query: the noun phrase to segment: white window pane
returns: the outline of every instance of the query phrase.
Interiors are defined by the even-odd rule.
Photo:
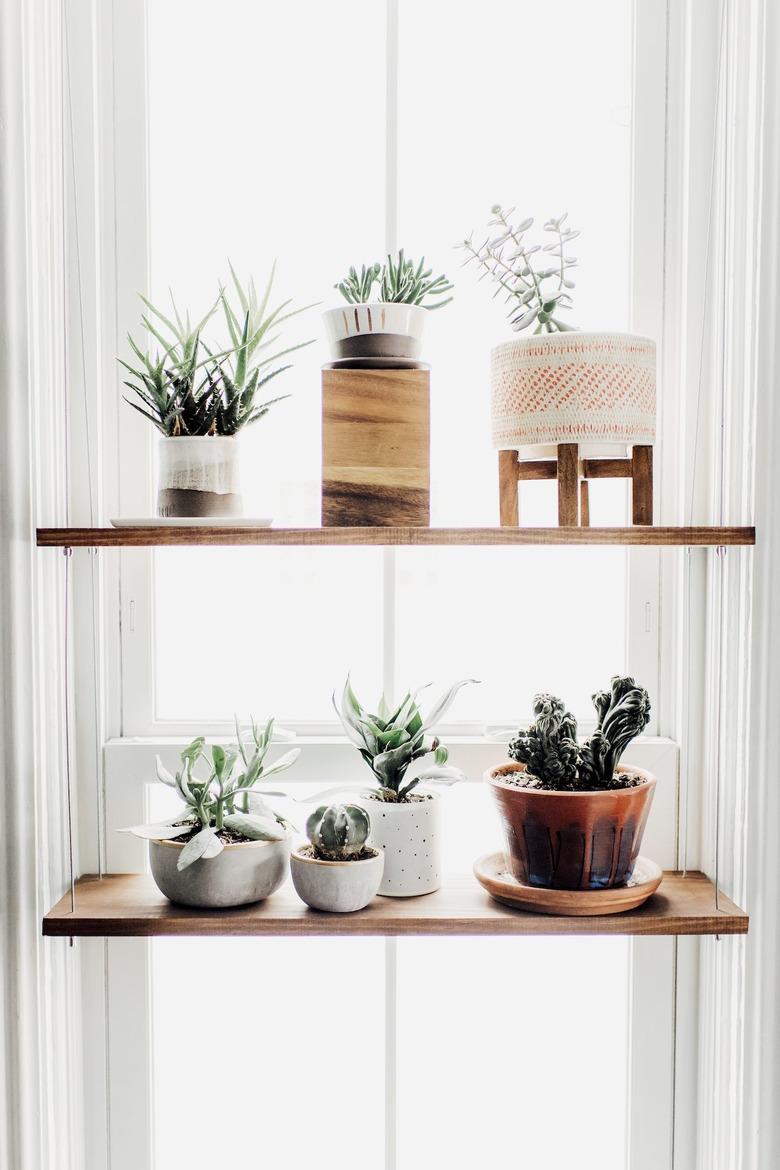
[[[157,939],[151,943],[153,1007],[151,1040],[154,1116],[154,1165],[161,1170],[179,1167],[195,1170],[234,1165],[251,1170],[313,1163],[325,1170],[344,1170],[344,1110],[348,1109],[349,1141],[370,1166],[381,1166],[384,1148],[384,950],[381,940],[340,939]]]
[[[626,1170],[626,1148],[629,956],[630,939],[527,938],[403,939],[398,944],[398,1166],[446,1166],[448,1170],[471,1170],[479,1166],[575,1167],[579,1170]]]
[[[489,525],[498,523],[497,454],[491,449],[489,426],[489,359],[491,346],[512,336],[502,306],[452,247],[473,229],[481,242],[495,201],[535,216],[537,225],[566,209],[578,229],[574,324],[600,330],[629,328],[631,138],[630,133],[632,5],[622,0],[563,0],[553,11],[533,0],[487,0],[479,5],[448,5],[444,21],[440,6],[400,0],[399,242],[457,280],[453,303],[430,315],[424,349],[432,367],[432,524]],[[426,681],[433,665],[442,678],[475,674],[486,682],[462,691],[452,718],[498,721],[527,713],[532,692],[547,688],[562,693],[578,716],[592,716],[589,694],[626,666],[626,550],[519,549],[404,550],[399,553],[397,670],[402,681]],[[523,525],[557,524],[555,483],[523,483],[519,520]],[[591,523],[626,524],[627,485],[613,481],[591,484]],[[431,99],[421,102],[413,78],[422,62],[433,86]]]
[[[275,714],[279,721],[329,721],[335,718],[329,697],[351,670],[368,693],[378,695],[381,689],[382,607],[382,554],[380,549],[320,548],[187,548],[155,551],[155,662],[157,718],[165,719],[224,719]]]

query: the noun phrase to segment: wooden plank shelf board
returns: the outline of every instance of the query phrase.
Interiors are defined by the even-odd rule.
[[[716,907],[715,888],[708,878],[698,872],[681,873],[667,872],[657,893],[640,909],[603,917],[563,917],[534,914],[502,906],[489,897],[470,873],[447,879],[439,892],[417,898],[398,899],[378,897],[367,909],[351,914],[328,914],[310,910],[298,898],[289,882],[266,901],[248,907],[211,911],[186,908],[169,902],[158,890],[150,874],[130,874],[83,877],[76,885],[74,913],[68,892],[43,919],[44,936],[135,937],[164,936],[384,936],[611,935],[679,935],[746,934],[749,917],[721,893]]]
[[[383,527],[331,527],[297,528],[197,526],[189,527],[167,525],[120,528],[38,528],[37,543],[41,547],[175,546],[336,546],[501,546],[616,545],[661,546],[749,546],[755,544],[755,527],[668,526],[594,527],[481,527],[477,528]]]

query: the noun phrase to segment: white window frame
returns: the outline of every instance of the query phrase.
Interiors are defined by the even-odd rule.
[[[105,864],[112,870],[139,869],[139,859],[112,828],[139,820],[147,765],[155,751],[171,751],[177,737],[193,733],[196,725],[156,721],[147,698],[152,670],[152,556],[146,549],[127,549],[101,558],[104,587],[105,725],[109,739],[103,758]],[[99,51],[103,56],[104,108],[113,112],[103,127],[103,162],[98,189],[112,207],[104,222],[110,226],[105,240],[104,313],[116,328],[103,330],[102,367],[110,384],[116,342],[137,319],[136,289],[148,287],[145,123],[137,111],[146,109],[144,0],[113,0],[97,18]],[[148,944],[139,939],[84,944],[85,982],[92,996],[98,984],[95,973],[104,964],[104,1028],[97,1028],[87,1094],[99,1105],[121,1084],[123,1097],[113,1103],[108,1141],[112,1170],[147,1165],[151,1128],[148,1079]],[[665,207],[664,152],[667,52],[667,11],[653,0],[636,0],[635,44],[643,46],[635,79],[634,137],[643,147],[634,153],[632,240],[632,328],[659,338],[663,337]],[[676,940],[633,940],[630,1170],[659,1170],[672,1166]],[[677,571],[662,565],[661,550],[639,549],[629,552],[629,664],[656,694],[672,689],[676,665],[671,654],[659,656],[671,636],[661,629],[661,581],[665,612],[672,612],[678,595]],[[103,515],[142,514],[148,509],[153,468],[151,437],[144,421],[122,414],[120,430],[114,402],[105,409]],[[311,768],[352,765],[334,726],[302,724],[292,728],[304,737]],[[679,796],[677,749],[669,740],[647,738],[642,745],[642,761],[663,779],[664,806],[675,810]],[[495,748],[461,724],[453,753],[473,778],[495,757]],[[394,552],[385,551],[385,686],[393,690]],[[674,866],[679,858],[677,811],[656,821],[662,838],[655,847],[659,861]],[[659,1125],[641,1105],[660,1096],[668,1102],[668,1124]],[[666,472],[658,475],[660,508],[666,511],[676,483]],[[394,244],[392,183],[388,179],[388,245]],[[388,0],[388,44],[394,36],[394,0]],[[225,723],[196,727],[215,735],[227,732]],[[91,856],[93,835],[84,825],[85,856]],[[105,1048],[104,1080],[97,1071],[101,1045]],[[395,72],[388,68],[390,107]],[[82,801],[87,808],[94,795],[88,786]],[[392,939],[388,943],[388,969],[392,971]],[[661,717],[653,729],[674,724]],[[139,1086],[129,1102],[128,1084]],[[96,1151],[94,1166],[107,1164]],[[387,152],[395,150],[391,133]]]

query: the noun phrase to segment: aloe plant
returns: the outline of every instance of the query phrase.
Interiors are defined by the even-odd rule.
[[[614,676],[608,692],[598,692],[592,697],[598,718],[596,730],[583,744],[578,744],[576,721],[561,699],[549,694],[535,695],[533,703],[535,721],[511,740],[508,746],[508,757],[524,764],[529,775],[537,779],[539,787],[551,790],[600,790],[620,786],[616,771],[621,758],[630,741],[641,733],[649,721],[651,708],[648,692],[631,677]]]
[[[197,737],[181,752],[181,768],[173,775],[163,766],[160,756],[156,756],[156,776],[161,783],[176,790],[185,806],[178,814],[160,823],[137,825],[124,830],[145,839],[158,840],[174,840],[200,828],[182,848],[176,867],[183,870],[200,858],[211,859],[225,848],[219,832],[225,830],[250,840],[276,841],[284,839],[288,831],[287,821],[271,809],[255,788],[255,784],[289,768],[299,756],[300,748],[293,748],[268,767],[264,762],[272,740],[274,721],[272,717],[262,728],[251,720],[251,743],[247,740],[236,721],[236,743],[228,747],[213,745],[207,755],[204,736]],[[194,769],[200,764],[205,764],[205,775],[197,776]]]
[[[463,778],[463,772],[447,766],[448,750],[435,735],[428,734],[443,718],[461,687],[476,680],[462,680],[451,687],[432,707],[427,716],[423,716],[417,701],[417,693],[407,692],[400,704],[391,710],[384,697],[379,701],[377,714],[367,712],[357,698],[347,677],[339,705],[333,695],[333,703],[347,735],[369,767],[378,786],[377,799],[393,802],[405,802],[421,780]],[[411,778],[407,776],[411,764],[429,755],[433,755],[434,765]]]
[[[524,238],[535,222],[531,216],[511,223],[515,208],[505,210],[497,203],[491,209],[493,217],[487,226],[498,229],[495,235],[486,239],[480,246],[474,246],[473,233],[459,245],[468,254],[464,264],[475,264],[480,272],[480,279],[489,278],[497,285],[494,296],[502,295],[509,306],[508,314],[513,330],[518,332],[534,326],[534,334],[569,330],[575,328],[562,319],[560,314],[570,309],[572,300],[569,290],[574,288],[571,271],[578,261],[566,252],[568,246],[581,233],[566,226],[567,213],[547,221],[543,228],[555,238],[544,244],[528,244]],[[539,253],[553,260],[538,266],[535,257]]]
[[[372,300],[374,287],[378,283],[380,287],[379,300],[386,303],[409,303],[435,309],[442,307],[451,301],[452,297],[437,300],[433,303],[425,303],[430,298],[441,298],[454,287],[443,274],[433,278],[433,269],[425,267],[424,257],[418,262],[408,260],[402,248],[395,259],[389,254],[384,264],[375,263],[362,266],[359,275],[354,266],[350,268],[346,277],[335,285],[348,303],[366,303]]]
[[[268,310],[275,271],[273,267],[263,295],[259,299],[252,279],[244,289],[231,264],[231,293],[223,287],[207,314],[193,327],[188,312],[182,316],[172,296],[172,314],[166,314],[145,297],[140,297],[147,309],[140,319],[148,334],[160,348],[152,352],[142,349],[131,336],[127,336],[138,365],[118,359],[133,378],[123,382],[140,400],[124,399],[167,437],[221,435],[233,435],[266,415],[274,404],[290,396],[284,395],[261,401],[260,391],[273,379],[291,367],[289,363],[277,364],[282,358],[312,342],[308,341],[268,353],[279,339],[278,327],[285,321],[313,306],[287,310],[290,299]],[[203,332],[221,305],[230,344],[215,350],[204,342]]]
[[[306,820],[306,833],[316,857],[322,860],[332,860],[343,861],[360,857],[365,847],[370,831],[370,819],[364,809],[354,804],[335,804],[319,806]]]

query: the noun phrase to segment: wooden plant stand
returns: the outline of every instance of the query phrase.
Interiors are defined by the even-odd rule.
[[[649,445],[635,445],[629,458],[580,459],[578,443],[564,443],[557,446],[557,459],[521,460],[516,450],[499,450],[500,526],[519,526],[519,482],[526,480],[558,479],[558,521],[561,526],[589,526],[589,480],[601,478],[629,478],[632,482],[632,524],[637,525],[653,525],[653,448]]]
[[[428,526],[430,522],[430,377],[428,369],[403,369],[323,368],[322,375],[322,527],[361,526]]]

